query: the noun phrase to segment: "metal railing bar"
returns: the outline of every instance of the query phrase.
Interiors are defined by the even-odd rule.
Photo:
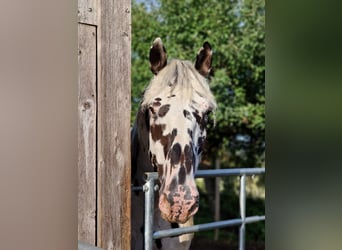
[[[240,217],[239,219],[234,219],[221,221],[202,224],[186,227],[172,229],[162,230],[154,232],[153,237],[153,239],[157,239],[167,237],[177,236],[183,234],[198,232],[203,231],[210,230],[218,228],[222,228],[232,226],[240,225],[244,222],[243,221]],[[245,219],[245,223],[247,224],[265,220],[265,216],[252,216],[250,217],[246,217]]]
[[[242,224],[240,225],[239,236],[239,250],[244,250],[245,248],[245,227],[246,209],[246,175],[242,175],[240,178],[240,195],[239,199],[240,203],[240,215],[242,220]]]
[[[146,184],[142,187],[131,187],[135,191],[143,190],[145,194],[145,250],[152,250],[152,243],[153,239],[158,239],[160,238],[178,236],[184,234],[199,232],[201,231],[217,229],[225,227],[240,225],[239,236],[239,250],[245,250],[245,224],[252,223],[265,220],[265,215],[261,216],[254,216],[246,217],[245,213],[246,209],[246,176],[265,174],[265,168],[234,168],[232,169],[220,169],[198,170],[195,176],[196,178],[213,177],[236,176],[240,176],[240,192],[239,196],[240,204],[240,214],[241,218],[222,221],[219,221],[186,227],[157,231],[153,233],[152,229],[153,225],[153,217],[154,191],[157,191],[158,187],[154,187],[154,181],[158,179],[158,172],[149,172],[145,173]]]
[[[218,177],[229,176],[248,175],[256,175],[265,173],[265,168],[239,168],[237,169],[216,169],[202,170],[198,170],[195,175],[196,178],[211,177]]]
[[[195,178],[212,177],[236,176],[246,175],[257,175],[265,173],[265,168],[235,168],[237,169],[231,168],[233,169],[215,169],[201,170],[197,170],[196,175],[195,173]],[[158,173],[156,172],[146,172],[145,175],[147,175],[155,180],[158,179]],[[139,187],[133,187],[134,189]]]
[[[152,250],[153,244],[152,246],[153,240],[153,225],[154,205],[154,177],[154,173],[146,173],[146,182],[144,186],[143,185],[143,190],[145,193],[145,217],[144,215],[145,225],[144,238],[145,250]]]

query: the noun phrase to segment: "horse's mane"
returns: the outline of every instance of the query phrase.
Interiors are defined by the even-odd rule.
[[[179,95],[184,105],[188,104],[195,103],[195,96],[197,95],[207,100],[208,101],[209,109],[213,111],[216,109],[216,104],[215,99],[211,92],[209,87],[208,80],[199,73],[191,62],[187,61],[178,60],[174,59],[152,79],[148,87],[146,88],[143,99],[142,104],[143,109],[153,102],[154,98],[158,96],[165,97],[174,95]]]

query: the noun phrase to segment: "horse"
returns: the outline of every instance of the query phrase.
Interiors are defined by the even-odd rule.
[[[189,61],[174,59],[168,63],[166,50],[161,39],[157,37],[153,43],[149,53],[150,69],[154,75],[148,86],[144,91],[142,100],[139,106],[134,125],[131,131],[132,186],[140,186],[144,185],[144,172],[158,172],[159,190],[155,200],[154,226],[153,230],[158,230],[193,225],[193,215],[198,211],[199,203],[199,193],[196,186],[194,176],[200,162],[206,136],[206,128],[209,113],[215,111],[217,105],[214,97],[209,87],[209,76],[212,69],[212,50],[209,43],[205,42],[197,54],[195,64]],[[144,250],[144,193],[135,191],[132,194],[132,249]],[[194,234],[181,235],[183,236],[165,238],[156,240],[153,245],[154,249],[173,250],[189,249]]]

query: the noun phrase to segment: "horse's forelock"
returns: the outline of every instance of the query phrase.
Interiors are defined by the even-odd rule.
[[[177,60],[175,59],[170,62],[164,69],[160,71],[158,75],[154,76],[149,85],[146,89],[144,95],[143,99],[142,104],[143,109],[146,109],[154,100],[157,96],[162,96],[166,97],[176,93],[180,95],[181,99],[185,105],[192,102],[195,96],[195,93],[207,100],[209,107],[210,111],[215,111],[217,105],[214,97],[210,90],[208,80],[200,74],[198,72],[194,67],[192,63],[188,61]]]

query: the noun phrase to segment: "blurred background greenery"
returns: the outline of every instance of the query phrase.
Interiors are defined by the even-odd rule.
[[[209,124],[206,148],[200,169],[215,168],[215,162],[219,164],[219,168],[256,167],[265,167],[265,4],[264,0],[232,0],[228,1],[212,0],[192,0],[182,1],[160,0],[132,0],[132,111],[131,115],[133,123],[143,91],[152,77],[149,67],[148,56],[151,43],[157,37],[161,37],[166,48],[169,59],[176,58],[194,61],[196,54],[206,40],[212,45],[214,76],[211,80],[210,85],[218,104],[218,108],[215,115],[215,124]],[[192,249],[206,249],[210,246],[215,246],[215,249],[236,249],[238,240],[238,227],[220,229],[220,231],[214,242],[214,231],[210,231],[196,234]],[[220,193],[221,199],[220,219],[226,219],[239,218],[238,177],[221,178]],[[199,179],[198,184],[200,188],[200,209],[195,218],[196,223],[210,222],[214,220],[215,179],[211,178],[204,180]],[[247,185],[247,216],[256,215],[263,215],[265,211],[265,194],[264,189],[265,177],[248,178]],[[265,231],[264,222],[246,225],[246,249],[264,249]]]

